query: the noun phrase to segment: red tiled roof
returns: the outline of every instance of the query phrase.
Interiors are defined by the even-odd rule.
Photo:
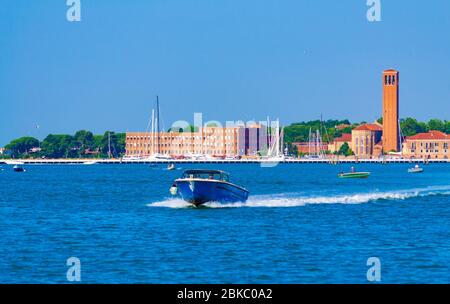
[[[352,140],[352,135],[347,133],[343,133],[342,136],[339,137],[334,139],[335,142],[351,142]]]
[[[407,137],[406,139],[409,140],[446,140],[446,139],[450,140],[450,136],[440,131],[434,130],[433,130],[426,133],[419,133],[415,135]]]
[[[382,131],[382,127],[380,125],[376,124],[364,124],[359,126],[352,130],[356,130],[373,131]]]

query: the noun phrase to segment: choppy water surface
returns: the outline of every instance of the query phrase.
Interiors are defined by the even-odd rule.
[[[26,166],[26,173],[13,173],[11,167],[3,165],[0,174],[0,282],[66,283],[66,259],[73,256],[81,260],[82,282],[89,283],[335,283],[366,283],[367,261],[368,257],[380,257],[382,283],[403,283],[450,282],[450,166],[446,164],[429,164],[423,174],[407,174],[408,164],[359,164],[356,169],[373,172],[369,179],[337,179],[337,173],[349,170],[349,165],[301,164],[285,164],[270,168],[262,168],[254,164],[204,166],[184,165],[183,169],[202,167],[226,170],[231,173],[232,181],[249,189],[251,194],[248,202],[229,204],[208,203],[206,207],[195,208],[169,194],[168,189],[172,181],[181,174],[182,170],[167,171],[164,166],[153,168],[147,165],[118,165]]]

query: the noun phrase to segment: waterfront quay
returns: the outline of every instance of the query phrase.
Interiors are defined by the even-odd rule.
[[[276,163],[291,164],[309,164],[313,163],[334,164],[347,163],[351,164],[362,163],[377,163],[381,164],[404,163],[450,163],[450,159],[406,159],[402,158],[382,159],[357,159],[353,158],[341,159],[313,159],[293,158],[282,160],[258,159],[204,159],[200,160],[184,159],[175,159],[171,160],[167,159],[161,160],[137,160],[115,159],[46,159],[32,159],[10,160],[0,160],[0,164],[5,165],[13,165],[18,163],[26,165],[82,165],[105,164],[179,164],[181,163],[188,164],[264,164],[268,165]]]

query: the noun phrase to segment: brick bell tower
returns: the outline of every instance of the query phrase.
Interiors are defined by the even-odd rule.
[[[386,153],[393,151],[397,152],[400,150],[399,129],[399,72],[392,69],[384,71],[382,76],[383,88],[383,132],[382,136],[383,140],[383,151]]]

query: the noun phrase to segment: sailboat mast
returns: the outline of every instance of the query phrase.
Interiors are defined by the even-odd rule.
[[[311,126],[309,130],[308,141],[308,155],[311,155]]]
[[[270,124],[270,119],[268,115],[267,118],[267,129],[266,133],[268,150],[268,156],[270,153],[272,138]]]
[[[157,145],[157,153],[160,153],[160,119],[159,98],[157,94],[156,99],[156,127]]]
[[[150,155],[153,155],[154,153],[154,127],[155,111],[156,110],[152,109],[151,127],[150,146]]]
[[[111,157],[111,144],[110,135],[110,131],[108,131],[108,155],[110,159]]]

